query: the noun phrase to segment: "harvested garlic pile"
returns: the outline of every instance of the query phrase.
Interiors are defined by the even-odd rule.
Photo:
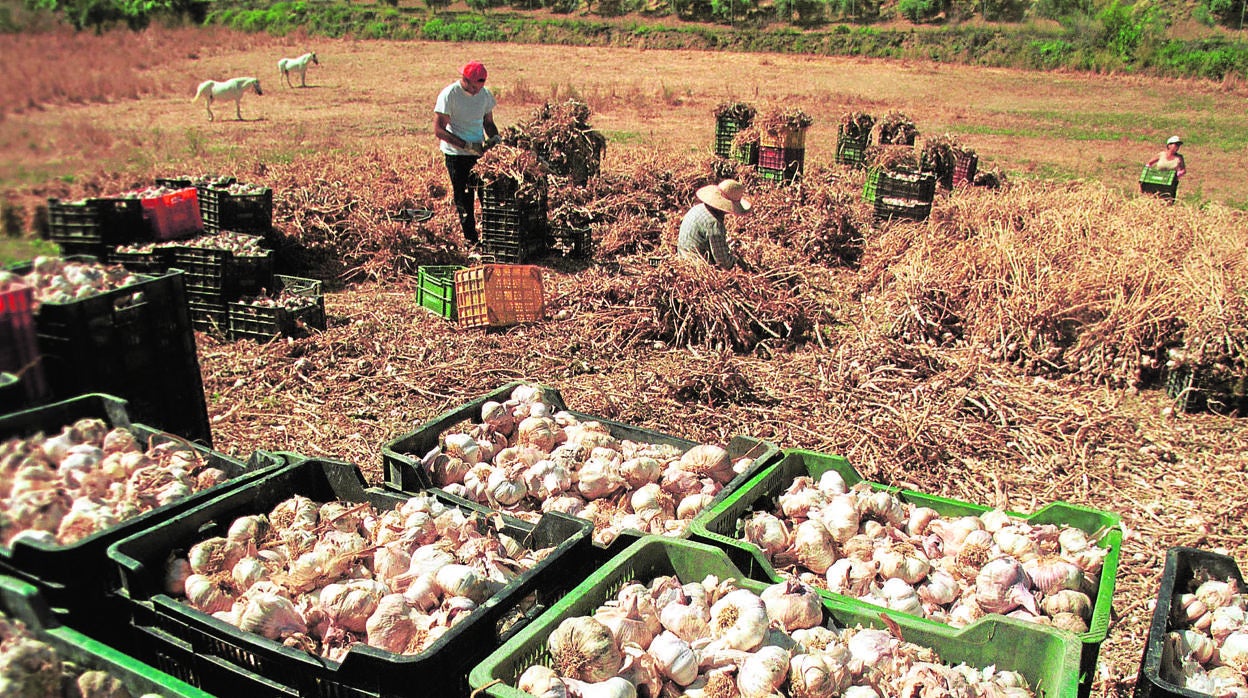
[[[944,664],[932,649],[903,641],[887,631],[861,628],[835,629],[824,626],[823,609],[815,590],[794,580],[774,584],[758,594],[708,575],[702,582],[683,583],[675,577],[663,576],[647,584],[630,583],[592,615],[564,619],[548,637],[551,666],[532,665],[518,679],[516,687],[540,698],[718,697],[741,698],[840,696],[851,698],[881,698],[885,696],[994,696],[1021,698],[1034,695],[1017,672]]]
[[[207,235],[180,241],[175,246],[223,250],[229,251],[238,256],[248,257],[265,255],[270,251],[262,245],[263,240],[258,236],[249,235],[230,231],[222,231],[212,235]]]
[[[63,428],[60,434],[47,438],[41,433],[26,439],[12,438],[0,445],[0,543],[10,545],[18,538],[67,545],[150,510],[175,502],[228,479],[228,474],[217,468],[208,466],[199,453],[184,444],[171,441],[144,450],[129,430],[109,427],[101,419],[83,419]]]
[[[0,695],[40,698],[74,697],[79,696],[95,698],[131,698],[132,694],[126,689],[121,680],[104,671],[96,670],[82,671],[70,661],[62,659],[55,648],[34,636],[21,621],[11,619],[0,612]],[[144,694],[141,698],[160,698],[155,694]]]
[[[264,308],[282,308],[288,311],[302,310],[316,305],[316,298],[293,294],[284,290],[275,297],[263,295],[242,298],[236,303]]]
[[[1248,698],[1248,597],[1233,579],[1226,581],[1210,579],[1199,584],[1194,593],[1185,593],[1174,599],[1175,607],[1170,616],[1184,619],[1175,630],[1166,634],[1161,669],[1162,678],[1187,689],[1221,698]]]
[[[445,505],[430,495],[415,495],[393,510],[379,512],[369,503],[332,502],[318,503],[299,495],[279,503],[266,515],[246,515],[232,522],[225,537],[212,537],[194,544],[183,558],[172,559],[166,575],[166,589],[195,608],[247,631],[340,662],[353,644],[362,643],[398,654],[419,654],[516,577],[531,569],[554,549],[531,550],[497,530],[498,522]]]
[[[1032,525],[993,509],[980,516],[942,517],[930,508],[910,506],[888,491],[875,490],[863,482],[850,489],[838,473],[828,470],[817,483],[811,477],[798,477],[778,499],[775,512],[756,511],[739,521],[740,537],[760,548],[776,568],[793,570],[807,583],[882,606],[962,628],[989,612],[1056,626],[1078,633],[1087,633],[1107,549],[1098,546],[1080,529],[1049,524]]]
[[[23,276],[0,270],[0,291],[19,283],[32,289],[36,310],[41,303],[66,303],[100,294],[137,283],[142,280],[121,266],[90,263],[69,262],[59,257],[38,256],[33,260],[30,272]]]
[[[457,495],[531,521],[538,519],[539,512],[558,511],[595,522],[593,538],[597,544],[609,544],[625,529],[661,535],[682,535],[690,523],[736,475],[748,469],[754,461],[746,457],[734,463],[725,449],[713,444],[698,445],[683,453],[674,446],[616,439],[599,421],[582,422],[567,412],[556,413],[539,386],[518,386],[506,402],[486,402],[481,409],[481,421],[463,432],[443,433],[440,445],[422,458],[436,485]]]

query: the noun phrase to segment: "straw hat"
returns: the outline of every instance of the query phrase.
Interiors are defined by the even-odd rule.
[[[716,185],[708,185],[701,188],[696,192],[697,198],[707,205],[718,210],[739,215],[747,213],[751,208],[751,202],[744,197],[744,186],[736,180],[727,179]]]
[[[1175,135],[1167,139],[1166,143],[1167,145],[1174,144],[1181,144],[1183,142],[1179,136]]]

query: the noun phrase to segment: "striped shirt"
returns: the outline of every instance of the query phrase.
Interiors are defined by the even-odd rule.
[[[697,255],[723,269],[731,269],[736,263],[728,245],[726,228],[722,220],[716,217],[705,203],[699,203],[687,212],[681,222],[677,246],[680,253]]]

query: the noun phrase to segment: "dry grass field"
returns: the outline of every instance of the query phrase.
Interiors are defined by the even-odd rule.
[[[869,479],[1027,513],[1057,499],[1119,513],[1125,534],[1110,627],[1091,695],[1128,696],[1132,693],[1167,547],[1179,544],[1221,550],[1248,562],[1245,428],[1238,417],[1176,412],[1162,391],[1112,379],[1139,367],[1120,348],[1125,339],[1148,335],[1167,314],[1229,298],[1227,334],[1244,327],[1241,289],[1248,285],[1248,231],[1242,214],[1219,203],[1248,203],[1244,151],[1235,133],[1248,132],[1243,87],[1108,76],[1049,74],[866,60],[537,46],[360,42],[178,30],[115,38],[76,37],[19,45],[19,38],[0,36],[0,54],[24,56],[0,78],[0,183],[4,198],[27,216],[43,197],[98,193],[168,174],[218,172],[275,188],[278,227],[300,240],[323,235],[322,254],[368,270],[326,298],[331,328],[315,337],[260,346],[199,336],[201,362],[217,448],[238,454],[265,447],[357,461],[374,482],[381,478],[380,445],[448,408],[512,379],[556,386],[574,409],[706,442],[746,433],[786,446],[843,454]],[[415,305],[412,276],[394,270],[466,260],[430,131],[433,98],[468,57],[486,62],[504,126],[523,120],[540,103],[575,96],[593,107],[592,124],[611,138],[596,196],[626,211],[618,231],[600,230],[612,250],[589,262],[549,261],[545,276],[550,321],[501,331],[464,331]],[[683,282],[644,263],[654,246],[625,250],[636,236],[668,244],[694,188],[706,181],[715,105],[728,100],[800,107],[815,118],[807,138],[809,185],[800,192],[751,182],[760,213],[734,229],[761,272],[732,278],[768,293],[811,326],[800,341],[763,341],[743,352],[666,341],[643,301],[649,288],[684,293]],[[838,118],[849,110],[906,112],[924,133],[952,133],[1011,178],[1009,191],[965,191],[940,200],[928,224],[872,224],[856,196],[862,176],[830,165]],[[1007,357],[1013,350],[990,337],[1032,316],[1096,327],[1066,350],[1102,371],[1094,381]],[[1133,195],[1140,165],[1172,131],[1183,134],[1190,171],[1175,209]],[[190,98],[200,80],[259,75],[265,95],[245,95],[239,123],[230,104],[217,104],[215,123]],[[276,61],[312,49],[320,55],[304,89],[287,88],[277,74]],[[859,260],[820,255],[819,239],[838,225],[862,237]],[[436,217],[419,230],[385,221],[387,209],[429,204]],[[72,48],[99,65],[65,75],[53,67]],[[966,326],[965,341],[949,342],[929,332],[932,319]],[[962,299],[964,316],[952,318],[941,299]],[[1031,177],[1083,180],[1060,185],[1026,181]]]

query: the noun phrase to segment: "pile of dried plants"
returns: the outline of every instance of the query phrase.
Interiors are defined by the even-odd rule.
[[[755,107],[743,102],[722,102],[715,107],[714,114],[717,121],[728,121],[736,124],[741,127],[751,126],[757,113]]]
[[[852,111],[844,114],[838,127],[838,135],[851,139],[864,141],[868,140],[875,124],[875,118],[866,112],[858,111]]]
[[[590,109],[588,105],[575,99],[560,103],[546,103],[536,109],[529,119],[505,129],[501,135],[504,144],[533,151],[550,173],[569,178],[576,184],[583,184],[600,170],[601,162],[607,143],[606,138],[589,125]]]
[[[885,117],[880,121],[877,142],[884,145],[913,145],[919,133],[917,126],[908,116],[901,112],[893,110],[887,113]]]

